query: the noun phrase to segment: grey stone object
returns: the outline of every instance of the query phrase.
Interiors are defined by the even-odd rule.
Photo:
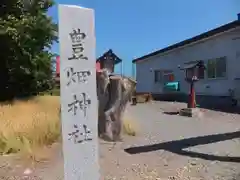
[[[98,105],[99,103],[98,109],[99,113],[98,126],[98,132],[99,136],[105,140],[112,141],[118,141],[122,139],[123,118],[123,114],[127,104],[134,90],[136,85],[136,81],[128,77],[120,75],[110,74],[106,69],[102,69],[104,70],[97,72],[97,85]]]
[[[193,117],[197,118],[201,118],[203,115],[203,114],[200,110],[199,108],[184,108],[180,110],[179,115],[182,116]]]

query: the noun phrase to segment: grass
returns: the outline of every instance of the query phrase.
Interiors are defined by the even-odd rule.
[[[126,119],[126,117],[123,122],[123,133],[130,136],[136,136],[137,127],[135,122],[134,124],[134,121],[130,119]]]
[[[54,89],[40,93],[41,96],[46,95],[60,96],[60,89],[58,88],[54,88]]]
[[[0,153],[2,154],[13,153],[23,151],[31,152],[33,148],[41,147],[47,145],[49,145],[58,140],[60,136],[60,132],[59,111],[59,97],[55,96],[39,96],[35,98],[27,101],[16,101],[11,104],[4,105],[0,105]]]
[[[59,140],[61,136],[61,127],[59,119],[60,111],[60,100],[59,96],[50,96],[46,95],[44,96],[38,96],[30,100],[21,101],[19,100],[14,102],[10,104],[4,104],[0,105],[0,154],[5,154],[21,152],[26,152],[32,154],[34,149],[38,149],[51,144]],[[136,124],[132,120],[128,119],[124,119],[123,128],[123,133],[130,136],[136,136]]]

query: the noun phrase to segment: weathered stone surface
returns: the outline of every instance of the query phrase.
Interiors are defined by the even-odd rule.
[[[202,113],[200,110],[201,109],[195,108],[184,108],[180,110],[179,114],[180,116],[195,117],[199,118],[202,117],[203,114]]]
[[[122,122],[122,117],[128,101],[130,98],[132,93],[135,88],[136,82],[128,77],[116,75],[109,75],[107,70],[103,69],[103,70],[97,73],[97,84],[98,89],[97,89],[99,105],[99,117],[98,124],[99,136],[107,140],[116,141],[121,139],[121,135],[123,123]]]

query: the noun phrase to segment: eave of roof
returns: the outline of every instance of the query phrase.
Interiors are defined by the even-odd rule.
[[[103,58],[107,55],[109,54],[107,53],[111,53],[112,56],[115,57],[114,64],[118,64],[122,62],[122,60],[114,53],[113,53],[111,49],[110,50],[106,52],[101,56],[98,58],[97,58],[96,62],[104,61],[105,59]]]
[[[114,64],[118,64],[122,62],[123,61],[119,58],[117,58],[114,62]],[[103,59],[103,56],[102,56],[100,57],[95,61],[98,62],[103,61],[102,57]]]
[[[197,41],[202,40],[209,37],[213,36],[222,32],[227,31],[231,29],[233,29],[239,26],[240,26],[240,22],[239,20],[235,20],[235,21],[229,23],[222,26],[216,28],[207,32],[201,34],[191,38],[172,45],[154,52],[143,56],[139,58],[133,60],[132,63],[136,63],[152,56],[160,54],[177,48],[193,43]]]

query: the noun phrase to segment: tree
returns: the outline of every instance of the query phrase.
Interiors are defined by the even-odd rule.
[[[1,0],[0,5],[0,46],[2,49],[0,59],[0,73],[2,81],[0,88],[0,99],[3,100],[20,96],[31,95],[33,92],[36,93],[43,91],[49,88],[52,77],[51,62],[53,55],[49,50],[54,41],[58,41],[56,35],[57,25],[53,23],[52,18],[47,16],[47,10],[55,3],[51,0],[31,0],[33,1],[25,0]]]

